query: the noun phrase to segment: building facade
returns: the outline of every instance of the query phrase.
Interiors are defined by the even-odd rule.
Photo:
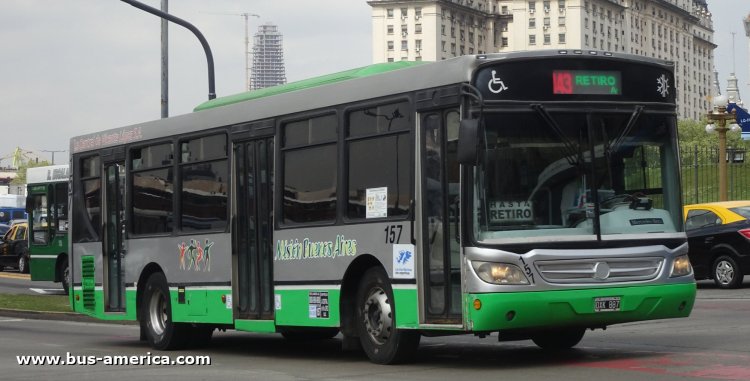
[[[587,49],[626,53],[674,61],[676,74],[679,117],[698,120],[709,109],[714,67],[714,51],[712,19],[705,0],[437,0],[371,0],[367,2],[372,8],[373,42],[373,62],[383,62],[401,60],[440,60],[462,55],[543,49]]]
[[[286,82],[285,67],[283,53],[283,35],[278,31],[278,27],[270,23],[267,23],[258,27],[258,31],[254,36],[254,42],[252,50],[252,65],[250,71],[250,90],[255,90],[287,83]]]

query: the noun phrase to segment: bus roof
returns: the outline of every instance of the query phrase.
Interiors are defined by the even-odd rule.
[[[482,65],[505,60],[571,56],[584,57],[597,55],[602,58],[615,60],[626,59],[653,65],[669,65],[666,61],[651,59],[628,54],[582,51],[545,50],[462,56],[441,61],[420,63],[402,61],[378,64],[313,78],[271,88],[237,94],[208,101],[196,107],[195,112],[133,125],[101,131],[71,138],[70,152],[74,154],[120,145],[201,131],[218,127],[235,125],[370,99],[392,96],[413,91],[470,82],[475,69]]]
[[[363,67],[325,75],[253,91],[249,91],[211,100],[197,106],[193,111],[198,111],[245,101],[301,90],[353,79],[366,77],[413,66],[426,63],[425,61],[400,61],[396,62],[384,63],[375,64]]]
[[[68,165],[51,165],[53,166],[33,167],[27,169],[26,178],[27,184],[36,184],[68,181],[69,173],[69,169]]]

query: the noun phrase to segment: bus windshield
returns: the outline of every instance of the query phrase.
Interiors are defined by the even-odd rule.
[[[473,215],[474,235],[479,242],[542,242],[547,241],[624,239],[626,234],[673,233],[681,231],[679,174],[665,168],[676,168],[678,161],[674,116],[644,113],[641,106],[619,111],[546,110],[537,104],[531,111],[510,113],[484,112],[485,135],[473,177]]]

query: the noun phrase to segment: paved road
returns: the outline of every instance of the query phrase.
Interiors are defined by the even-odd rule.
[[[47,282],[31,282],[29,274],[21,274],[14,270],[6,270],[1,272],[0,273],[0,294],[4,293],[9,294],[30,294],[37,295],[41,294],[52,295],[64,295],[62,288],[61,283]]]
[[[578,380],[630,381],[637,380],[750,380],[750,287],[727,292],[702,284],[695,309],[690,318],[626,324],[588,333],[577,349],[563,355],[550,356],[529,342],[498,343],[495,336],[483,339],[467,336],[423,339],[416,363],[402,366],[378,366],[369,363],[361,353],[341,353],[339,339],[316,342],[289,342],[279,336],[230,332],[216,334],[210,347],[200,350],[169,352],[155,352],[139,341],[137,326],[131,326],[6,318],[0,317],[0,373],[3,380],[100,380],[105,377],[108,381],[141,379],[176,380],[210,379],[283,380],[480,380],[486,379],[563,381]],[[19,366],[16,355],[65,355],[69,352],[78,356],[133,355],[140,356],[169,354],[174,358],[180,355],[209,355],[211,366],[104,366]]]

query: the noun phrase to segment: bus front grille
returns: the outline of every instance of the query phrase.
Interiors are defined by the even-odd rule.
[[[536,269],[545,281],[552,284],[591,283],[608,283],[652,280],[658,276],[664,262],[664,257],[640,257],[638,258],[608,258],[561,260],[542,260],[535,263]]]

